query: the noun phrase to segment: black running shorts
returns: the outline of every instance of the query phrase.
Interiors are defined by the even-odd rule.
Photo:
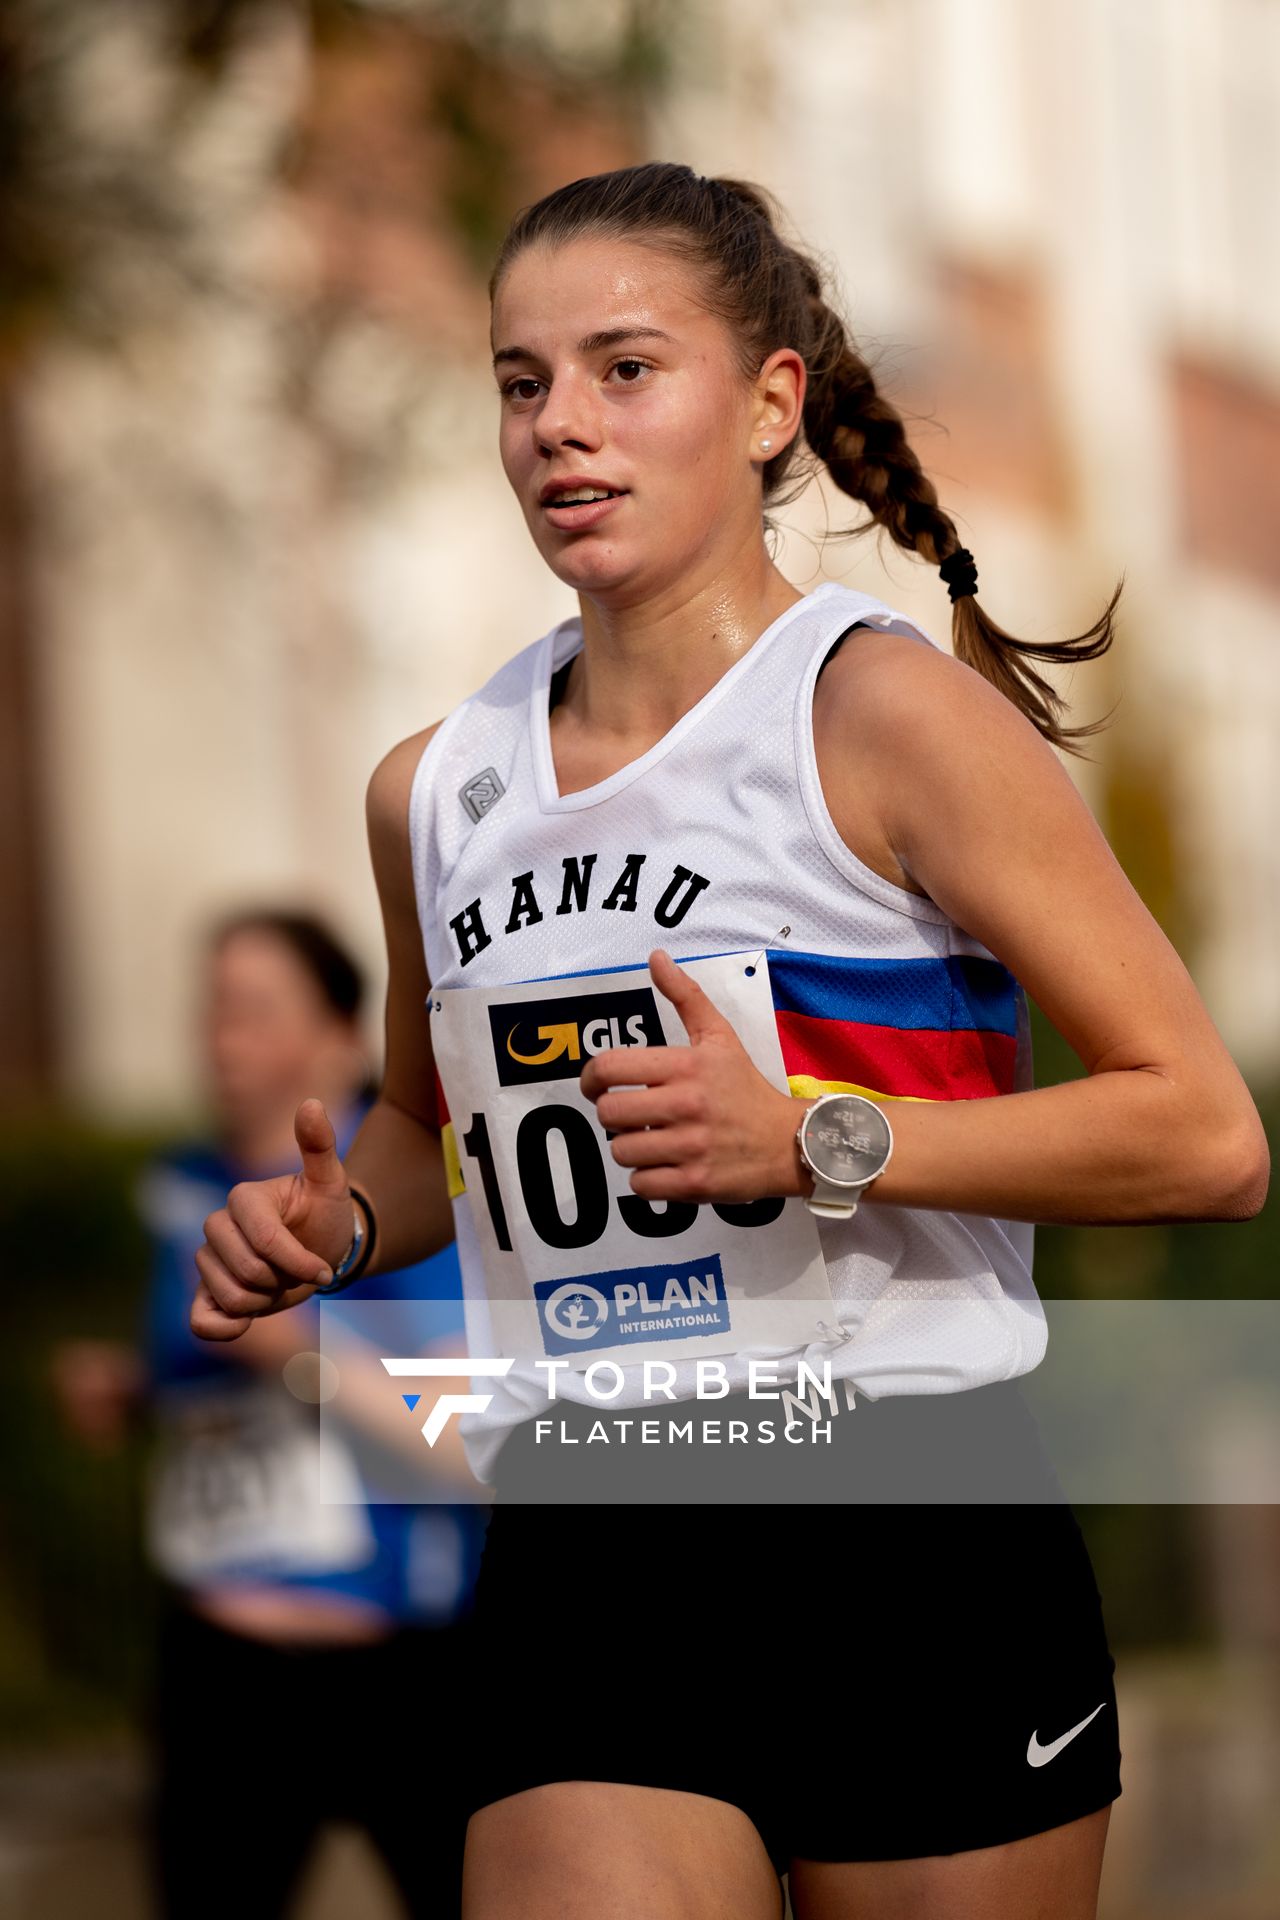
[[[570,1780],[623,1782],[705,1794],[738,1805],[756,1825],[779,1874],[796,1858],[837,1861],[915,1858],[999,1845],[1098,1811],[1121,1793],[1114,1669],[1090,1555],[1015,1382],[941,1395],[862,1399],[833,1419],[829,1445],[733,1452],[721,1431],[705,1450],[678,1439],[654,1447],[647,1494],[613,1498],[621,1449],[587,1435],[609,1408],[564,1408],[565,1426],[535,1445],[532,1421],[515,1430],[498,1461],[497,1493],[477,1590],[471,1670],[479,1694],[465,1796],[472,1810],[539,1784]],[[681,1501],[694,1453],[723,1462],[723,1502]],[[741,1396],[701,1407],[700,1417],[759,1419],[761,1404]]]

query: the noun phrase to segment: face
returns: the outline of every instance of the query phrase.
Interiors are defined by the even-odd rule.
[[[729,329],[700,303],[692,267],[655,247],[597,237],[523,250],[497,286],[493,312],[493,344],[500,397],[502,464],[540,552],[561,580],[602,604],[630,604],[705,570],[761,525],[759,396],[740,370]],[[571,506],[558,503],[566,493],[606,495]]]
[[[333,1011],[308,970],[285,941],[266,931],[242,930],[223,940],[208,963],[204,1035],[206,1067],[212,1099],[225,1125],[287,1126],[299,1101],[312,1093],[335,1101],[353,1095],[363,1072],[356,1027]]]

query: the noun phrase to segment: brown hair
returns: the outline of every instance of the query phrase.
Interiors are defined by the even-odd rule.
[[[206,929],[206,949],[216,953],[227,940],[241,933],[263,933],[283,943],[305,969],[317,987],[328,1009],[341,1019],[357,1020],[365,997],[365,978],[362,968],[324,919],[313,913],[265,905],[228,910]]]
[[[280,941],[310,976],[329,1011],[340,1020],[358,1022],[366,996],[366,976],[360,964],[323,916],[306,910],[293,910],[264,903],[225,911],[204,927],[205,952],[216,956],[226,942],[241,934],[264,934]],[[368,1104],[379,1098],[380,1084],[376,1073],[369,1070],[356,1090],[356,1101]]]
[[[690,261],[702,274],[712,308],[738,340],[742,372],[751,380],[771,353],[784,346],[800,351],[809,374],[803,417],[804,439],[840,489],[867,507],[871,524],[884,528],[898,545],[939,567],[962,551],[959,536],[908,441],[901,414],[882,395],[838,312],[829,304],[816,261],[781,235],[773,198],[749,182],[700,176],[683,164],[651,163],[575,180],[519,213],[501,246],[490,284],[491,296],[514,257],[531,244],[557,244],[592,231],[658,246]],[[1004,693],[1054,746],[1077,754],[1073,740],[1098,732],[1107,719],[1074,728],[1060,724],[1067,703],[1029,662],[1039,659],[1069,666],[1099,657],[1110,648],[1122,580],[1093,626],[1079,636],[1046,644],[1018,639],[996,624],[968,592],[953,600],[953,653]],[[808,478],[795,440],[764,467],[764,500],[778,501],[789,475]]]

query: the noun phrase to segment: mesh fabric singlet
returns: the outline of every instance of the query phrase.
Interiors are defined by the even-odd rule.
[[[503,986],[644,964],[655,945],[679,959],[765,948],[786,1075],[796,1096],[848,1089],[888,1102],[985,1098],[1034,1085],[1026,994],[1006,967],[930,900],[898,887],[863,864],[839,837],[820,789],[811,725],[817,674],[838,637],[861,622],[934,644],[922,630],[874,597],[828,582],[783,613],[659,742],[603,781],[565,796],[557,788],[549,733],[551,676],[582,646],[580,621],[571,618],[517,654],[445,720],[423,752],[410,793],[410,830],[416,895],[429,978],[437,988]],[[870,1396],[950,1392],[1027,1373],[1043,1358],[1048,1327],[1032,1281],[1033,1225],[947,1211],[903,1208],[868,1199],[850,1221],[820,1220],[819,1235],[840,1325],[826,1345],[795,1352]],[[484,1380],[492,1402],[462,1425],[473,1466],[486,1479],[510,1425],[546,1408],[545,1379],[519,1361],[504,1380]],[[479,1247],[451,1126],[442,1110],[472,1355],[494,1355]],[[613,1409],[641,1404],[639,1366],[631,1367]],[[580,1376],[565,1374],[559,1396],[587,1401]],[[731,1389],[747,1387],[746,1361],[726,1360]],[[693,1363],[677,1366],[677,1394],[693,1394]]]

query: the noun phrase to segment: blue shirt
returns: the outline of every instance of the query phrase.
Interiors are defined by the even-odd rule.
[[[204,1240],[203,1222],[239,1180],[258,1177],[215,1146],[193,1143],[156,1155],[144,1170],[135,1196],[153,1244],[143,1332],[161,1448],[151,1490],[148,1530],[153,1561],[167,1578],[190,1589],[224,1588],[246,1582],[345,1595],[378,1607],[394,1621],[442,1624],[466,1612],[473,1589],[489,1511],[484,1504],[407,1503],[358,1497],[347,1506],[306,1499],[307,1475],[318,1445],[314,1422],[280,1379],[237,1358],[235,1347],[204,1341],[192,1333],[188,1319],[199,1276],[193,1256]],[[456,1249],[452,1243],[434,1257],[398,1272],[377,1274],[367,1284],[370,1298],[419,1302],[434,1337],[463,1335],[462,1290]],[[368,1108],[363,1102],[334,1122],[339,1154],[344,1156]],[[314,1299],[292,1309],[320,1348],[320,1306]],[[324,1303],[325,1314],[338,1316],[363,1290],[362,1282]]]

